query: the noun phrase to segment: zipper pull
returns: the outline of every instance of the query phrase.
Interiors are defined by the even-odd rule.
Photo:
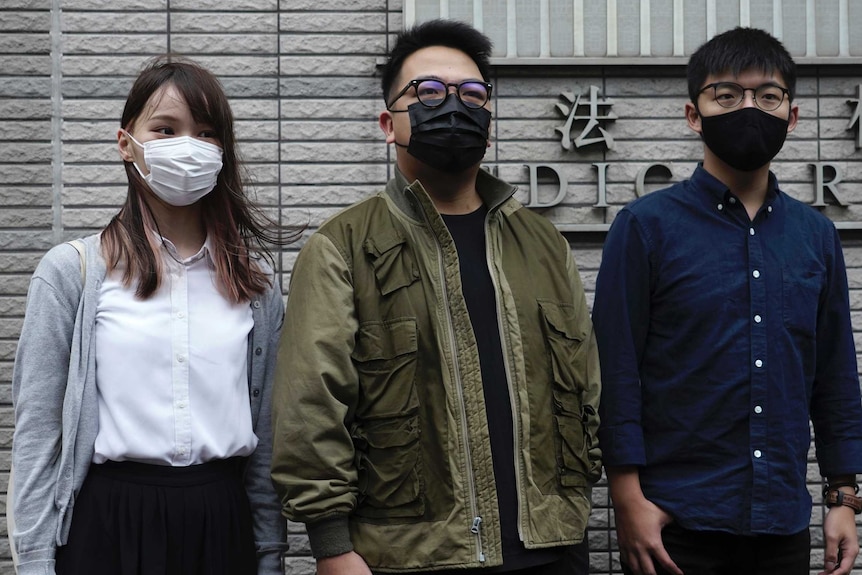
[[[475,516],[477,517],[474,517],[472,525],[470,530],[472,534],[478,535],[480,531],[480,527],[482,522],[482,518],[479,516]]]

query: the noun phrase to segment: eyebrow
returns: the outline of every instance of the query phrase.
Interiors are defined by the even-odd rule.
[[[436,75],[422,75],[414,78],[410,81],[419,80],[437,80],[444,83],[448,83],[446,80]],[[453,84],[458,84],[468,82],[474,82],[485,83],[487,82],[483,79],[472,77],[461,80],[457,82],[453,82]]]
[[[149,116],[145,121],[161,121],[174,122],[179,121],[177,117],[171,114],[159,113]]]

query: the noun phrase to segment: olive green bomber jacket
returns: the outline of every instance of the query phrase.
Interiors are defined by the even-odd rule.
[[[373,569],[382,572],[500,565],[502,558],[497,501],[476,343],[461,289],[457,251],[445,225],[420,183],[408,183],[399,172],[381,193],[356,204],[330,219],[308,239],[293,268],[273,400],[274,433],[273,476],[287,518],[307,524],[313,555],[324,558],[355,549]],[[476,187],[489,209],[486,225],[488,264],[497,294],[499,324],[513,412],[520,534],[528,549],[581,542],[590,510],[590,486],[600,475],[600,454],[596,437],[600,388],[597,351],[582,286],[568,243],[550,223],[512,199],[515,188],[480,170]]]

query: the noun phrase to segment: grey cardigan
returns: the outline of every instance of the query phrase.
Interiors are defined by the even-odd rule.
[[[24,321],[15,359],[12,390],[16,421],[12,454],[16,498],[12,503],[16,524],[13,536],[18,554],[18,575],[53,575],[55,550],[67,541],[75,498],[84,481],[92,459],[98,427],[98,407],[95,374],[94,327],[99,290],[107,268],[101,255],[99,234],[84,238],[86,249],[86,283],[82,291],[79,253],[69,243],[55,246],[41,259],[30,282]],[[271,413],[271,386],[284,310],[281,294],[273,273],[273,288],[251,301],[254,325],[248,341],[249,393],[254,430],[260,442],[247,463],[244,476],[253,514],[260,575],[280,574],[280,556],[286,548],[286,523],[280,513],[281,506],[269,478],[272,446]]]

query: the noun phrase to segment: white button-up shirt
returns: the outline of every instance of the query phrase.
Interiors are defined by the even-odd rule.
[[[258,443],[252,427],[247,377],[247,339],[253,326],[252,313],[248,303],[232,304],[217,289],[214,270],[207,243],[192,257],[180,261],[175,248],[166,238],[161,251],[163,267],[161,286],[149,299],[141,300],[135,296],[136,282],[127,287],[122,284],[123,269],[116,269],[107,275],[101,287],[96,315],[96,377],[99,399],[99,430],[95,445],[94,463],[128,460],[164,465],[185,466],[222,458],[251,455]]]

